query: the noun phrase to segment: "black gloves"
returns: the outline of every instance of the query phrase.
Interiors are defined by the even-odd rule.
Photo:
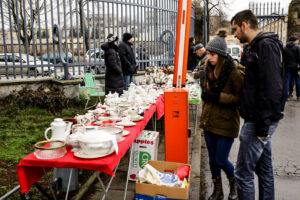
[[[203,91],[201,95],[202,100],[205,102],[211,102],[215,103],[219,102],[220,94],[220,93],[213,92],[209,92]]]
[[[255,129],[256,133],[256,136],[261,137],[266,137],[268,136],[269,126],[269,125],[264,124],[266,123],[259,122],[257,123],[256,124],[256,131]]]

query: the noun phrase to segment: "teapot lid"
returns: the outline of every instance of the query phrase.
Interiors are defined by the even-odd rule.
[[[62,122],[64,120],[61,118],[55,118],[54,121],[57,122]]]

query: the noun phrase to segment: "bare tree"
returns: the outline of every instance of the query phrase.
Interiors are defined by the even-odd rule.
[[[224,11],[220,10],[219,12],[210,16],[210,24],[209,28],[210,34],[214,34],[221,28],[226,28],[228,22],[226,18],[227,18],[226,12],[225,14]],[[215,19],[212,19],[213,18]]]
[[[203,9],[200,4],[200,1],[194,1],[195,9],[195,40],[198,42],[202,42],[203,44],[203,37],[202,39],[203,31]]]
[[[90,49],[88,39],[89,34],[90,34],[85,20],[86,18],[84,10],[84,6],[90,1],[92,2],[94,0],[79,0],[78,3],[79,8],[80,24],[80,30],[81,36],[82,34],[85,39],[85,45],[86,51]]]
[[[28,53],[28,47],[31,43],[33,39],[37,34],[37,23],[42,23],[38,19],[40,15],[44,13],[45,9],[45,0],[2,0],[2,7],[4,20],[3,24],[4,23],[11,26],[14,31],[15,31],[25,47]],[[11,21],[11,24],[8,23]]]
[[[209,24],[210,20],[210,16],[214,15],[218,16],[222,16],[223,19],[227,18],[226,17],[224,10],[224,8],[226,8],[228,7],[228,3],[224,0],[197,0],[201,2],[205,1],[206,5],[208,6],[207,13],[207,22],[205,23]],[[207,31],[209,35],[209,26],[207,26]],[[209,39],[209,36],[208,37]]]

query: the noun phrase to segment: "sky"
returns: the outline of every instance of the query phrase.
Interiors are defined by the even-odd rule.
[[[247,9],[249,8],[249,4],[250,0],[225,0],[225,2],[229,4],[228,8],[224,8],[224,9],[228,16],[227,17],[228,21],[229,20],[238,12],[242,10]],[[284,13],[287,13],[288,11],[288,6],[291,1],[292,0],[272,0],[274,1],[268,0],[251,0],[251,2],[259,3],[276,2],[278,7],[278,2],[280,2],[280,7],[283,8],[284,8]]]

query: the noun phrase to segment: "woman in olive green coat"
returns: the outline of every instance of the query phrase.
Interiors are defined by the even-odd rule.
[[[200,127],[204,129],[204,133],[208,151],[210,168],[214,185],[214,193],[208,198],[211,200],[224,199],[221,177],[221,169],[225,172],[229,180],[230,186],[230,193],[228,199],[237,199],[236,182],[234,176],[234,168],[232,164],[228,159],[230,150],[234,140],[238,136],[240,119],[239,110],[240,93],[241,93],[243,79],[243,75],[236,65],[235,65],[231,56],[227,55],[227,46],[225,40],[226,32],[220,31],[218,35],[207,44],[206,48],[208,56],[206,63],[206,72],[203,91],[202,93],[203,107],[200,124]]]

